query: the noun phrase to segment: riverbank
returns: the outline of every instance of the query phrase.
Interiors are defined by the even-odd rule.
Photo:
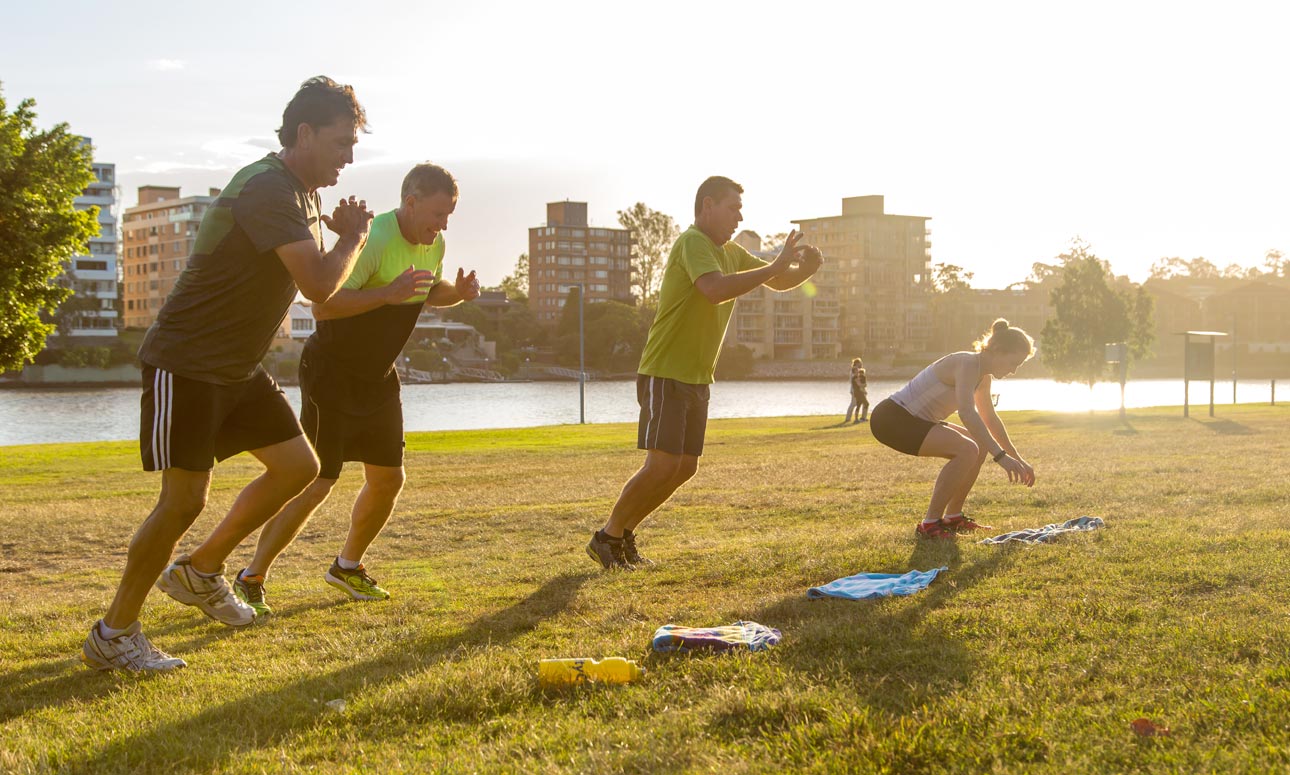
[[[1183,419],[1176,410],[1137,410],[1122,425],[1115,414],[1004,413],[1008,428],[1039,474],[1034,490],[1009,485],[995,469],[986,469],[970,505],[976,518],[1006,531],[1089,514],[1106,518],[1107,529],[1049,546],[1006,548],[915,540],[912,531],[938,466],[879,447],[867,432],[810,418],[715,420],[699,474],[640,531],[644,550],[660,564],[641,573],[604,575],[581,550],[640,461],[633,424],[409,434],[407,490],[366,564],[395,597],[379,605],[346,603],[320,579],[340,540],[361,478],[351,463],[336,491],[275,568],[268,587],[276,618],[247,632],[233,632],[154,592],[143,625],[159,646],[190,661],[186,671],[152,680],[89,672],[75,658],[86,630],[111,597],[131,534],[154,503],[158,479],[141,471],[131,442],[12,447],[0,458],[0,533],[3,537],[0,728],[2,770],[27,773],[459,771],[1036,772],[1272,772],[1290,767],[1286,575],[1289,409],[1224,407],[1218,419]],[[649,637],[662,624],[712,625],[750,619],[782,630],[785,640],[770,652],[706,658],[652,656]],[[641,660],[649,672],[637,685],[545,692],[534,681],[539,658],[615,655]],[[860,571],[897,573],[943,566],[949,569],[925,593],[881,602],[808,602],[805,588]],[[245,454],[218,467],[208,508],[180,549],[189,549],[210,530],[257,468]],[[1140,738],[1129,725],[1141,716],[1173,729],[1169,737]],[[229,560],[232,571],[250,556],[246,545]]]

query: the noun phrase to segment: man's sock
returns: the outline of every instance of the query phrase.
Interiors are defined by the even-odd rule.
[[[597,532],[597,539],[603,542],[620,542],[624,539],[621,537],[615,537],[608,535],[603,529],[598,531]]]
[[[349,570],[355,570],[362,564],[361,559],[356,561],[348,560],[339,556],[337,558],[337,563],[342,569]]]
[[[109,627],[101,620],[98,623],[99,634],[105,639],[111,640],[125,633],[130,628],[121,629],[117,629]]]

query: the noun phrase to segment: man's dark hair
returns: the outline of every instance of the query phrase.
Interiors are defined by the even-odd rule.
[[[458,189],[456,181],[450,173],[440,166],[427,162],[413,167],[403,180],[401,192],[401,200],[413,195],[424,197],[439,193],[447,193],[455,200],[458,196]]]
[[[744,190],[739,184],[728,178],[720,176],[712,176],[705,180],[698,189],[695,201],[695,218],[701,213],[704,197],[712,197],[714,201],[719,200],[730,190],[741,195]]]
[[[369,132],[365,111],[356,98],[352,86],[339,84],[327,76],[316,76],[304,82],[284,110],[281,128],[277,130],[278,138],[284,148],[294,147],[300,124],[307,124],[314,127],[322,127],[342,118],[350,119],[358,131]]]

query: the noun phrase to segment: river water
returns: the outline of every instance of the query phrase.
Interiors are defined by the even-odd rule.
[[[407,431],[501,428],[579,423],[579,385],[567,382],[529,382],[525,383],[457,383],[404,386],[403,397]],[[0,445],[137,439],[140,390],[133,388],[87,388],[31,389],[0,389]],[[716,418],[804,415],[831,416],[841,420],[848,404],[847,381],[727,381],[712,386],[710,416]],[[1091,391],[1085,386],[1038,379],[1011,379],[995,381],[999,410],[1044,410],[1062,412],[1118,409],[1120,401],[1119,384],[1103,383]],[[585,418],[588,423],[635,422],[638,412],[633,381],[587,382],[585,397]],[[1125,402],[1129,408],[1183,404],[1182,380],[1141,380],[1128,383]],[[1241,403],[1270,401],[1271,381],[1238,381],[1236,394]],[[869,395],[873,405],[903,385],[904,381],[871,381]],[[1208,404],[1208,383],[1192,382],[1190,398],[1193,404]],[[1215,383],[1215,403],[1230,404],[1233,397],[1232,382]],[[299,411],[299,389],[287,386],[286,394]],[[1290,385],[1282,385],[1283,398],[1290,401]]]

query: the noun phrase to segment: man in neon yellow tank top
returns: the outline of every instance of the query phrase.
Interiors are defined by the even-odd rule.
[[[638,371],[638,400],[640,410],[637,447],[647,451],[644,466],[626,483],[606,525],[593,534],[586,552],[606,569],[629,569],[652,563],[639,554],[634,529],[695,473],[705,437],[709,387],[736,298],[762,285],[778,291],[794,289],[818,271],[822,261],[818,249],[800,243],[797,231],[790,233],[781,252],[772,264],[755,257],[730,240],[742,219],[742,187],[726,177],[710,177],[700,186],[695,199],[695,223],[675,242],[664,271],[656,317],[650,329]]]
[[[252,563],[238,575],[234,590],[262,616],[272,612],[264,598],[264,579],[271,565],[330,493],[346,460],[364,463],[365,483],[354,504],[347,541],[323,579],[357,600],[381,600],[390,597],[365,570],[361,559],[390,516],[403,484],[403,421],[396,361],[424,306],[446,307],[477,298],[480,289],[474,273],[458,269],[454,283],[439,282],[445,249],[443,234],[459,193],[454,178],[440,166],[421,163],[404,178],[400,208],[374,217],[367,242],[349,278],[331,300],[312,307],[319,326],[306,344],[301,360],[302,424],[320,459],[320,476],[263,528]]]

